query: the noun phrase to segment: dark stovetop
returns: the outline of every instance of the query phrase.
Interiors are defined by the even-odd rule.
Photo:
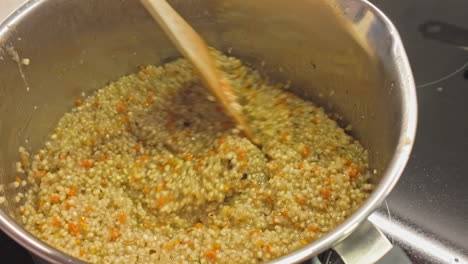
[[[373,0],[395,23],[401,34],[411,62],[418,88],[419,114],[418,132],[412,157],[400,181],[382,208],[371,216],[370,220],[384,231],[391,241],[403,248],[414,263],[437,263],[468,264],[468,160],[468,102],[468,42],[464,48],[455,45],[426,38],[419,32],[421,24],[434,20],[450,23],[468,30],[468,1],[456,0],[392,0]],[[0,231],[0,256],[4,259],[15,259],[15,263],[24,264],[34,263],[27,252]],[[12,2],[1,0],[0,9],[4,3]],[[466,35],[460,39],[468,39]]]

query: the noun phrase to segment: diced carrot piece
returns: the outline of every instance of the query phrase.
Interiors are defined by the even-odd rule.
[[[116,108],[118,113],[122,113],[126,112],[128,108],[127,107],[124,103],[118,102],[120,103],[118,103]]]
[[[307,157],[310,153],[310,150],[307,146],[303,148],[301,152],[301,154],[303,157]]]
[[[136,147],[134,147],[137,152],[140,152],[141,151],[141,147],[138,143],[137,145],[134,146]]]
[[[190,153],[186,155],[185,158],[186,161],[190,161],[193,160],[194,155]]]
[[[52,219],[52,225],[57,227],[60,226],[60,222],[57,218],[57,217],[54,216]]]
[[[259,229],[256,229],[251,231],[250,230],[249,235],[251,235],[251,236],[255,234],[263,232]]]
[[[77,187],[73,187],[75,186],[71,187],[68,193],[68,196],[69,198],[75,196],[77,192]]]
[[[156,204],[158,208],[162,208],[166,203],[166,200],[163,198],[159,198],[158,200],[157,198]]]
[[[50,202],[54,203],[58,203],[60,201],[59,196],[55,195],[51,195],[53,196],[50,196]]]
[[[327,189],[323,189],[325,190],[322,190],[321,195],[323,199],[328,199],[330,195],[331,191],[332,190]]]
[[[117,217],[119,222],[122,224],[126,223],[127,219],[126,218],[126,214],[122,212],[120,213],[119,213]]]
[[[94,167],[94,163],[88,160],[82,160],[81,165],[82,167],[86,168],[90,168]]]
[[[76,236],[80,234],[78,227],[73,223],[71,221],[69,224],[68,222],[68,227],[71,233]]]
[[[217,257],[216,251],[208,251],[205,255],[207,259],[213,260],[214,259]]]
[[[110,236],[111,240],[115,240],[116,239],[121,235],[119,230],[115,230],[117,229],[113,230],[110,232]]]
[[[218,143],[221,144],[225,143],[227,139],[225,138],[227,137],[222,137],[218,139]]]

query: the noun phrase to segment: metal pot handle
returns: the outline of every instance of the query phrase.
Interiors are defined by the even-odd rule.
[[[341,257],[342,261],[346,264],[375,263],[387,254],[393,247],[392,243],[387,239],[383,233],[368,220],[366,220],[358,226],[355,231],[350,234],[346,239],[333,247],[333,250]]]
[[[328,251],[313,259],[310,263],[313,264],[372,264],[376,263],[379,264],[412,264],[411,260],[407,257],[406,253],[397,245],[393,245],[377,227],[368,220],[366,220],[356,228],[357,229],[345,239]]]

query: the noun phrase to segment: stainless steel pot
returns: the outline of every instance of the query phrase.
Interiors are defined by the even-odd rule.
[[[340,114],[343,124],[352,123],[354,135],[369,149],[370,164],[375,173],[372,179],[378,186],[363,206],[343,223],[324,237],[298,250],[270,263],[294,263],[306,259],[332,247],[341,254],[346,263],[371,263],[378,259],[390,249],[391,244],[365,219],[385,198],[396,183],[408,159],[415,136],[417,114],[415,87],[409,64],[398,33],[389,20],[378,10],[368,2],[357,0],[285,0],[174,0],[170,3],[204,36],[209,44],[244,60],[280,81],[290,81],[295,93],[307,99],[314,100],[330,111]],[[1,58],[0,63],[0,137],[3,143],[0,152],[0,182],[5,185],[4,192],[7,200],[0,208],[0,228],[19,243],[41,258],[53,263],[81,263],[75,259],[41,241],[23,229],[17,217],[15,195],[21,188],[14,188],[14,162],[18,159],[17,150],[20,145],[25,145],[32,151],[38,149],[63,113],[71,108],[73,101],[83,92],[93,91],[122,75],[137,71],[137,66],[145,64],[158,64],[179,55],[137,0],[30,0],[6,20],[0,27]],[[22,58],[30,59],[30,65],[23,65]]]

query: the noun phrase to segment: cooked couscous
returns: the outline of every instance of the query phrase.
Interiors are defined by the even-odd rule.
[[[136,74],[123,77],[86,98],[75,100],[76,107],[62,118],[50,139],[36,155],[30,155],[22,148],[18,168],[20,182],[26,180],[30,183],[20,208],[21,220],[28,230],[51,245],[73,256],[94,263],[261,263],[291,252],[323,236],[356,210],[371,192],[372,185],[368,183],[367,152],[319,107],[290,93],[280,84],[271,84],[256,71],[245,66],[239,60],[216,53],[217,60],[238,95],[243,111],[261,142],[260,148],[241,136],[239,131],[204,88],[188,62],[180,59],[159,67],[147,66]]]

